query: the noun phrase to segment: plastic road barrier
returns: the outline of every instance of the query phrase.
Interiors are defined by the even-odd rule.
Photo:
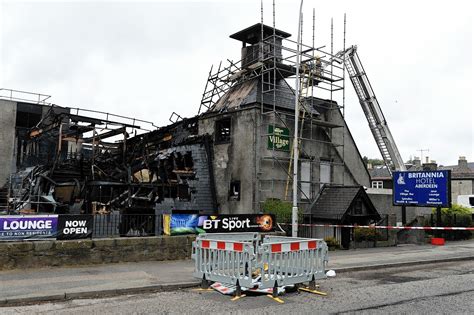
[[[258,239],[258,233],[230,233],[226,234],[206,234],[198,235],[196,240],[193,244],[193,249],[192,258],[195,262],[195,266],[194,277],[201,279],[205,282],[212,281],[228,284],[247,287],[253,287],[252,278],[252,271],[256,262],[255,258],[256,254],[254,245]]]
[[[326,278],[325,269],[328,258],[328,251],[326,243],[321,239],[314,239],[266,236],[261,242],[257,233],[228,233],[224,234],[207,234],[199,235],[193,245],[193,251],[192,258],[195,262],[194,277],[201,279],[206,286],[210,281],[237,286],[238,293],[242,287],[249,289],[262,289],[273,288],[274,292],[278,292],[277,287],[299,284],[307,281],[312,283],[316,280]]]
[[[328,259],[328,250],[327,245],[323,240],[319,239],[294,238],[286,237],[266,236],[259,248],[259,252],[261,255],[261,263],[269,265],[266,271],[263,267],[262,282],[262,288],[277,287],[302,283],[316,280],[326,278],[325,269]]]

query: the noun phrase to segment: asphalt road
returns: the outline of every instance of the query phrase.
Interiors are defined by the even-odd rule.
[[[180,291],[138,295],[122,296],[104,299],[87,299],[37,305],[9,307],[0,308],[0,314],[150,314],[163,313],[167,314],[210,313],[244,313],[248,314],[299,313],[407,313],[455,314],[474,312],[474,261],[463,261],[369,271],[344,273],[320,282],[320,290],[329,293],[326,297],[319,296],[308,293],[289,293],[282,296],[284,304],[280,304],[265,296],[248,296],[233,302],[229,297],[216,292],[204,292],[187,289]]]

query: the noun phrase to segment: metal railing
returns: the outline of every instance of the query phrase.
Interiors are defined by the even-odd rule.
[[[4,88],[0,88],[0,99],[6,99],[16,101],[21,101],[40,104],[45,105],[50,105],[47,101],[52,96],[39,93],[10,89]]]
[[[98,214],[94,215],[93,232],[92,238],[121,237],[152,236],[157,235],[156,225],[161,222],[161,218],[153,214],[122,214],[113,212],[109,214]],[[158,222],[156,222],[158,218]]]

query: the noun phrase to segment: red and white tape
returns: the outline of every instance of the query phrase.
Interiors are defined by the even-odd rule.
[[[474,231],[474,227],[429,227],[407,226],[387,226],[365,225],[343,225],[321,224],[298,224],[298,226],[315,227],[329,227],[352,228],[362,228],[383,229],[406,230],[455,230],[470,231]],[[282,225],[286,225],[291,226],[291,223],[279,223]]]
[[[243,250],[243,243],[233,242],[215,241],[207,240],[201,240],[201,247],[207,249],[218,249],[222,250],[233,251],[242,252]]]

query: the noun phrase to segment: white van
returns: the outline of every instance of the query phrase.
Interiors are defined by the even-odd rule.
[[[457,204],[471,209],[471,210],[474,214],[474,195],[459,195],[457,198]]]

